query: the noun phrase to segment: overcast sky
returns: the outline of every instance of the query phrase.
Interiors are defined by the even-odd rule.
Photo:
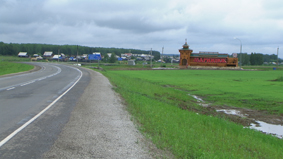
[[[279,47],[279,57],[283,58],[283,0],[114,0],[4,0],[0,0],[0,41],[7,43],[35,43],[80,45],[94,47],[106,47],[129,48],[147,50],[153,49],[161,52],[164,45],[164,54],[179,54],[178,50],[182,47],[186,38],[190,48],[196,53],[200,51],[207,51],[225,53],[229,53],[240,52],[240,40],[242,43],[242,52],[250,53],[254,52],[268,54],[277,54],[277,47]],[[241,40],[234,39],[235,37]]]

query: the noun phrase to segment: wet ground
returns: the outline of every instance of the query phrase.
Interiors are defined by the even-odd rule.
[[[234,122],[242,125],[246,127],[252,128],[264,132],[262,133],[272,134],[280,138],[283,138],[283,115],[275,115],[271,114],[266,111],[256,110],[227,106],[215,106],[211,104],[206,102],[199,97],[194,95],[188,95],[194,97],[197,101],[198,104],[204,107],[204,109],[198,110],[193,110],[198,113],[215,116],[219,116],[227,119]]]

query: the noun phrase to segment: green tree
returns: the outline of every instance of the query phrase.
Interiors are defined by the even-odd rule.
[[[251,65],[255,65],[255,57],[253,51],[250,56],[250,63]]]
[[[170,58],[167,56],[166,55],[163,59],[165,63],[171,63],[171,58]]]
[[[110,58],[109,59],[109,63],[115,63],[117,61],[116,56],[116,54],[114,53],[112,53]]]
[[[154,60],[159,60],[160,58],[160,54],[155,53],[154,56]]]
[[[250,61],[251,65],[262,65],[264,60],[263,54],[257,53],[251,53],[250,57]]]
[[[246,54],[248,53],[243,53],[242,56],[242,65],[249,65],[250,61],[250,55]]]
[[[103,62],[107,63],[109,61],[109,57],[108,54],[105,54],[104,57]]]

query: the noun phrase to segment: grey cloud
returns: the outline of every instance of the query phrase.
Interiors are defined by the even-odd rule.
[[[255,45],[259,51],[261,47],[268,48],[273,47],[273,45],[282,46],[282,39],[283,35],[282,26],[282,19],[283,15],[281,1],[274,2],[264,0],[259,2],[263,7],[259,10],[253,11],[249,6],[249,12],[245,12],[243,5],[235,0],[230,3],[237,4],[237,9],[235,13],[220,5],[215,5],[220,0],[212,1],[204,1],[191,0],[184,3],[177,0],[136,1],[128,0],[113,1],[95,0],[83,0],[79,1],[75,0],[60,1],[54,0],[0,0],[0,41],[7,42],[17,42],[21,43],[29,42],[57,44],[75,44],[108,47],[114,47],[137,48],[141,49],[160,48],[164,46],[167,53],[177,53],[182,46],[186,37],[191,47],[197,51],[208,50],[227,52],[233,52],[238,49],[238,42],[232,39],[236,36],[241,39],[245,45],[246,51]],[[211,8],[211,6],[217,7],[219,9]],[[246,14],[252,15],[245,18]],[[256,16],[259,12],[262,16]]]
[[[115,18],[113,18],[106,20],[96,20],[95,22],[98,26],[102,27],[106,27],[114,29],[131,31],[137,33],[148,33],[152,32],[169,30],[174,29],[180,29],[180,26],[176,26],[168,25],[157,24],[153,21],[148,20],[144,19],[138,19],[138,17],[131,17],[125,18],[121,17],[117,18],[119,17]]]

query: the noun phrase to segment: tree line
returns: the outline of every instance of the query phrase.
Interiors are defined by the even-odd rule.
[[[252,52],[251,54],[244,53],[238,54],[238,58],[241,63],[241,59],[242,61],[242,65],[261,65],[265,62],[269,63],[272,62],[277,62],[277,55],[273,54],[271,55],[267,54],[257,53]],[[280,59],[278,59],[279,62],[283,62],[283,59],[278,58]]]
[[[78,55],[87,54],[91,54],[94,52],[100,52],[103,56],[107,54],[108,53],[114,53],[119,56],[122,56],[120,55],[125,53],[140,54],[150,54],[150,50],[127,49],[123,48],[111,48],[97,47],[93,47],[74,45],[62,45],[42,44],[34,44],[26,43],[28,44],[8,43],[0,42],[0,55],[17,56],[19,52],[27,52],[29,56],[33,56],[31,55],[36,54],[42,55],[46,51],[51,51],[55,54],[57,54],[60,49],[60,53],[64,53],[67,57],[76,56],[78,51]],[[160,52],[156,51],[152,51],[152,54],[156,60],[160,59]]]

